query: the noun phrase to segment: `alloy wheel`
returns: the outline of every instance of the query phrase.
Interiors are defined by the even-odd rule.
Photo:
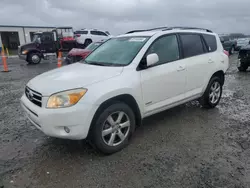
[[[219,82],[217,81],[215,81],[212,85],[210,89],[209,96],[209,100],[212,104],[216,104],[219,100],[221,95],[221,86]]]
[[[119,112],[112,113],[112,114],[108,116],[103,125],[102,132],[102,138],[106,145],[107,144],[109,146],[117,146],[123,142],[128,136],[130,129],[130,121],[128,116],[125,112],[121,111],[117,111]]]

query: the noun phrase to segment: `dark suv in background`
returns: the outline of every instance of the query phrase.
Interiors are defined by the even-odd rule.
[[[220,38],[220,40],[223,46],[224,50],[228,51],[230,55],[234,53],[235,50],[237,45],[237,41],[235,40],[230,40],[230,37],[227,35],[221,35]]]

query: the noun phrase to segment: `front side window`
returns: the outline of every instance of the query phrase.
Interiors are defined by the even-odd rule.
[[[49,34],[43,34],[41,38],[42,41],[45,42],[51,42],[52,40],[52,36]]]
[[[90,31],[90,34],[95,35],[99,35],[98,31]]]
[[[151,45],[146,55],[153,54],[151,53],[155,53],[157,54],[159,58],[159,62],[156,64],[162,64],[177,60],[179,59],[179,50],[178,43],[176,35],[167,35],[169,36],[165,36],[158,39]]]
[[[180,34],[181,42],[182,40],[183,54],[185,58],[186,58],[198,55],[205,53],[202,41],[200,35],[196,34]]]
[[[103,32],[100,31],[98,32],[100,36],[107,36],[107,34]]]
[[[33,36],[33,38],[32,42],[35,43],[41,43],[41,40],[40,35],[36,34]]]
[[[109,40],[100,46],[94,51],[85,59],[85,63],[89,64],[93,64],[103,66],[124,66],[130,64],[135,57],[143,46],[148,41],[149,37],[119,37],[117,38],[113,38]]]

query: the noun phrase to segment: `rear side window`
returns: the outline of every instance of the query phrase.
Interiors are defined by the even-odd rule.
[[[216,37],[212,35],[203,34],[204,39],[208,47],[208,51],[211,52],[213,52],[217,50],[217,44]]]
[[[204,47],[201,39],[200,35],[196,34],[180,34],[180,37],[182,42],[183,52],[184,58],[192,57],[193,56],[200,55],[204,53],[205,53]]]
[[[75,34],[88,34],[88,31],[75,31]]]

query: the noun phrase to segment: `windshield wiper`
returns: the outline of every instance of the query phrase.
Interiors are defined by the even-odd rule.
[[[108,66],[108,65],[98,62],[86,62],[86,64],[94,65],[103,66]]]
[[[84,62],[87,64],[93,65],[104,66],[124,66],[120,64],[110,63],[98,62],[94,62],[90,61],[90,62],[85,60]]]

